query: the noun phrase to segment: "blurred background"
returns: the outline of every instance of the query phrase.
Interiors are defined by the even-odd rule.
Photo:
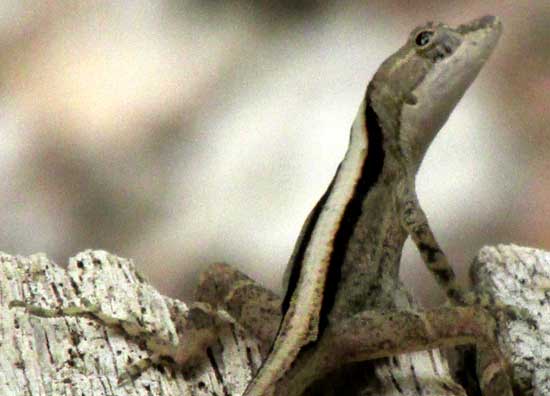
[[[240,268],[266,285],[280,292],[280,279],[304,219],[329,182],[347,146],[349,129],[368,81],[384,59],[402,45],[412,28],[429,20],[458,24],[487,13],[501,16],[505,31],[495,54],[453,114],[429,152],[418,178],[419,197],[443,247],[465,281],[468,264],[483,244],[514,243],[550,249],[550,6],[549,0],[385,1],[242,0],[238,1],[188,0],[80,1],[70,0],[0,1],[0,250],[13,254],[44,252],[62,266],[79,251],[95,247],[132,259],[150,281],[164,293],[174,297],[190,298],[198,273],[210,263],[224,261]],[[431,305],[443,297],[408,241],[401,275],[422,301]]]

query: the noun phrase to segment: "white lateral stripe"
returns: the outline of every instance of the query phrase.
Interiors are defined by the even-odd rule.
[[[314,340],[317,334],[309,334],[311,321],[317,320],[321,308],[322,300],[318,295],[322,293],[322,287],[328,271],[328,265],[331,257],[333,239],[340,225],[347,204],[355,189],[355,185],[361,176],[362,164],[366,159],[368,142],[367,137],[365,117],[365,99],[360,106],[351,131],[351,143],[343,160],[332,189],[313,231],[312,236],[304,255],[298,287],[292,300],[288,315],[283,322],[279,336],[270,355],[264,363],[259,374],[254,378],[250,391],[246,396],[262,396],[269,388],[288,368],[295,359],[301,347],[310,341]],[[290,338],[288,334],[295,335]]]

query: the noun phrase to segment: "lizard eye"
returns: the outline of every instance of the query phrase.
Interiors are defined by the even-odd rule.
[[[415,43],[420,47],[427,45],[430,41],[435,32],[427,30],[426,31],[422,31],[418,33],[415,39]]]

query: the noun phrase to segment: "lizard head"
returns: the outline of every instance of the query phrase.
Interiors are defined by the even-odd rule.
[[[376,114],[384,134],[392,134],[390,141],[396,141],[409,166],[418,167],[429,145],[448,118],[453,109],[475,78],[495,47],[501,32],[501,24],[497,17],[485,16],[453,29],[443,24],[429,23],[412,31],[405,45],[382,64],[373,79],[367,91],[367,100]]]

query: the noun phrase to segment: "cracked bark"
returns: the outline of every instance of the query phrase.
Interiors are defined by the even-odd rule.
[[[100,251],[86,251],[71,259],[66,271],[39,254],[25,257],[0,254],[0,354],[0,395],[202,395],[240,395],[266,352],[277,328],[280,302],[278,297],[226,265],[215,265],[203,274],[197,292],[197,299],[205,303],[187,304],[161,295],[137,273],[131,261]],[[536,321],[536,328],[530,327],[520,319],[510,323],[499,321],[498,334],[501,349],[513,365],[515,386],[524,394],[550,395],[550,253],[534,249],[503,245],[483,248],[472,266],[472,276],[475,286],[489,292],[499,301],[526,309]],[[350,364],[329,374],[309,390],[307,394],[328,396],[335,394],[358,395],[466,395],[465,391],[453,380],[447,362],[438,349]],[[353,331],[339,333],[339,348],[364,347],[373,335],[354,327]],[[401,309],[409,310],[401,290],[395,290]],[[333,366],[347,359],[333,354]],[[437,333],[432,346],[440,345],[441,338]],[[365,314],[365,320],[372,320],[373,315]]]

